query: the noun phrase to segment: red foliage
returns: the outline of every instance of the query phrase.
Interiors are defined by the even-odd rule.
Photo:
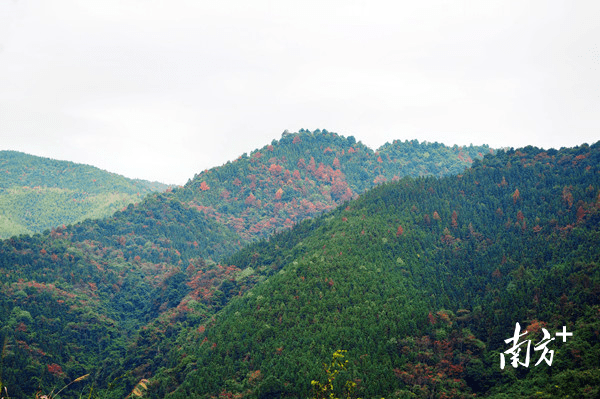
[[[529,325],[525,330],[529,332],[533,335],[541,331],[542,328],[546,328],[547,327],[547,323],[542,321],[538,321],[537,319],[533,319]]]
[[[576,217],[577,217],[577,221],[580,222],[584,217],[586,213],[582,206],[579,206],[577,210]]]
[[[323,181],[327,181],[328,179],[328,175],[327,170],[323,164],[321,163],[320,163],[318,168],[314,171],[314,175],[320,180]]]
[[[332,164],[334,168],[339,169],[341,167],[339,159],[336,157],[335,157]]]
[[[457,212],[455,211],[453,211],[452,215],[452,219],[451,221],[452,227],[456,227],[458,226],[457,223]]]
[[[274,176],[278,176],[282,173],[283,169],[284,168],[280,165],[275,164],[271,164],[269,168],[269,172]]]
[[[429,311],[428,317],[427,315],[428,319],[428,320],[431,325],[435,325],[436,324],[436,320],[434,315],[430,312]]]
[[[260,380],[261,378],[261,372],[260,370],[256,370],[256,371],[249,373],[248,380],[249,384],[250,383],[255,380]]]
[[[438,321],[439,320],[450,327],[452,325],[452,321],[448,313],[447,313],[443,311],[439,311],[435,313],[438,317]]]
[[[513,203],[517,204],[516,203],[520,198],[520,193],[518,189],[518,187],[513,194],[512,196],[513,200]]]
[[[200,185],[200,189],[204,191],[206,191],[210,189],[210,188],[206,182],[204,180]]]
[[[52,364],[47,365],[48,371],[48,372],[57,377],[61,378],[65,376],[65,374],[62,369],[60,365],[54,363]]]
[[[383,183],[387,181],[387,179],[386,177],[382,175],[378,175],[373,181],[374,184],[379,184]]]
[[[279,188],[276,193],[275,195],[275,199],[277,200],[281,200],[283,194],[283,190],[280,188]]]
[[[396,231],[396,236],[398,237],[402,235],[403,235],[404,231],[402,227],[403,226],[398,226],[397,233]]]
[[[245,200],[245,204],[247,205],[251,205],[255,203],[256,202],[256,198],[251,192]]]

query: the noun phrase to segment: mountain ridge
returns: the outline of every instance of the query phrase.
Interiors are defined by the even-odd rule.
[[[416,385],[462,393],[489,393],[490,384],[503,381],[496,372],[485,372],[492,365],[490,353],[478,347],[495,345],[510,332],[485,327],[501,314],[499,306],[479,309],[471,302],[463,309],[452,309],[452,300],[474,301],[484,292],[506,307],[503,328],[517,312],[502,292],[518,293],[530,271],[536,275],[536,258],[527,255],[523,270],[515,266],[519,253],[551,243],[557,247],[541,251],[540,259],[552,256],[564,263],[560,248],[570,249],[576,234],[593,244],[596,218],[598,145],[545,151],[531,147],[488,155],[480,161],[467,150],[440,146],[437,155],[428,144],[413,142],[395,143],[396,154],[411,153],[407,163],[382,150],[377,156],[337,135],[322,132],[286,135],[288,147],[299,149],[298,154],[280,154],[278,141],[226,165],[198,175],[185,186],[150,195],[107,218],[56,228],[47,233],[0,241],[0,302],[0,317],[7,321],[0,332],[7,347],[0,376],[14,398],[31,396],[34,385],[46,389],[91,372],[90,383],[105,397],[125,397],[143,380],[150,379],[148,394],[154,397],[196,395],[293,395],[310,391],[310,378],[316,378],[321,364],[334,350],[321,318],[332,321],[331,332],[344,330],[346,346],[362,327],[340,326],[338,309],[353,320],[367,320],[376,329],[375,315],[395,314],[419,335],[405,336],[406,328],[383,323],[388,345],[370,339],[369,356],[390,352],[386,368],[379,371],[389,392],[407,391],[420,395]],[[582,300],[593,297],[596,281],[593,245],[585,256],[586,245],[568,256],[583,257],[583,265],[566,264],[555,286],[561,288],[580,316]],[[317,327],[321,330],[314,355],[302,355],[302,348],[289,343],[281,346],[280,324],[288,325],[297,314],[312,322],[310,327],[298,321],[308,332]],[[453,366],[436,370],[459,381],[448,385],[434,383],[415,371],[418,360],[400,356],[405,346],[407,352],[431,356],[424,364],[433,373],[433,358]],[[264,323],[251,329],[252,347],[264,348],[263,356],[252,352],[246,363],[238,363],[248,353],[243,332],[238,336],[228,317],[238,311],[245,321],[259,311]],[[427,164],[439,171],[450,170],[439,157],[451,153],[462,174],[441,179],[418,176]],[[303,199],[315,206],[297,214],[293,229],[271,235],[290,215],[290,203]],[[435,336],[438,341],[470,348],[476,357],[432,347]],[[294,370],[293,362],[301,362],[303,377],[295,381],[278,371],[284,363]],[[271,227],[258,226],[245,237],[239,234],[228,215],[238,218],[245,231],[268,217]],[[503,243],[537,234],[513,253],[503,253]],[[344,282],[344,269],[353,263],[366,279],[354,274],[354,289]],[[361,184],[371,188],[356,199],[342,199],[348,188],[355,194]],[[359,392],[374,394],[371,381],[359,384]],[[452,328],[473,319],[473,339],[465,328]],[[405,165],[418,177],[395,177]],[[349,347],[348,357],[354,363],[364,354]],[[284,357],[284,361],[274,368],[255,366]],[[349,306],[335,292],[350,293],[354,303]],[[269,286],[279,286],[276,303],[270,299]],[[582,325],[587,331],[594,330],[589,314]],[[202,363],[220,380],[199,372]],[[232,201],[215,202],[226,189]],[[481,252],[495,260],[488,268],[482,260]],[[296,279],[289,280],[296,293],[281,285],[295,273]],[[342,171],[338,202],[332,191],[340,178]],[[327,300],[321,305],[307,302],[322,295]],[[389,293],[399,304],[380,302]],[[212,388],[200,389],[197,381],[205,381]],[[242,357],[227,360],[232,349]],[[493,196],[478,197],[482,187]],[[377,361],[362,360],[367,370]],[[230,332],[237,337],[238,344],[227,339]],[[585,280],[581,272],[590,269],[590,279]],[[224,363],[217,365],[210,362],[218,356]],[[292,305],[303,312],[285,312]],[[544,316],[547,324],[561,321]],[[542,294],[537,303],[550,303]],[[228,375],[227,366],[239,370]],[[76,398],[76,391],[62,395]],[[432,268],[431,260],[444,267]],[[472,163],[474,170],[461,168]],[[563,284],[572,280],[571,290]]]
[[[8,322],[1,334],[12,349],[2,376],[4,384],[18,388],[10,397],[23,397],[37,385],[47,387],[69,378],[73,379],[90,372],[96,387],[104,391],[112,380],[141,367],[153,370],[161,364],[160,355],[169,341],[162,338],[148,340],[157,330],[152,327],[186,314],[185,320],[202,320],[222,308],[230,298],[217,288],[238,276],[242,282],[244,273],[236,268],[223,267],[216,262],[249,242],[263,238],[279,228],[287,228],[305,218],[315,216],[342,203],[348,190],[357,190],[377,184],[376,177],[388,174],[392,180],[402,165],[394,164],[385,157],[381,159],[361,144],[333,133],[304,131],[291,135],[255,151],[251,155],[200,174],[185,186],[150,194],[138,203],[132,204],[106,218],[56,227],[45,233],[11,238],[0,242],[0,270],[5,276],[1,283],[1,317]],[[449,165],[457,165],[460,170],[469,164],[468,158],[459,160],[460,150],[441,146],[438,156],[422,157],[409,172],[424,173],[428,166],[439,169],[444,163],[444,155],[450,156]],[[126,396],[137,383],[129,378],[113,394]],[[421,154],[429,146],[412,141],[411,156]],[[202,293],[198,301],[183,303],[182,299],[190,292]],[[129,344],[145,349],[126,356]],[[231,190],[230,201],[220,201],[228,186]],[[145,359],[155,359],[156,367],[145,366]],[[169,336],[176,334],[179,328],[168,327]],[[263,152],[269,156],[271,148],[277,157],[256,155]],[[194,309],[195,316],[187,315],[184,309]],[[294,212],[293,203],[305,205]],[[283,147],[296,149],[287,154]],[[15,375],[13,370],[27,370]],[[246,201],[251,193],[255,200]]]
[[[36,156],[16,151],[0,151],[0,204],[0,237],[7,238],[12,235],[40,233],[47,229],[73,223],[87,219],[106,217],[130,203],[140,201],[145,194],[155,191],[162,191],[170,187],[164,184],[136,179],[129,179],[117,174],[105,171],[93,166]]]
[[[338,349],[347,349],[350,362],[343,378],[356,384],[356,395],[364,397],[494,397],[565,396],[595,397],[600,380],[600,316],[600,233],[600,177],[600,143],[567,149],[545,151],[532,147],[506,151],[484,158],[459,177],[406,179],[374,188],[356,200],[318,218],[243,249],[223,263],[250,272],[244,283],[253,286],[236,296],[239,285],[233,282],[221,291],[234,295],[227,307],[196,329],[181,330],[182,344],[170,354],[187,359],[154,376],[151,397],[303,397],[320,395],[311,390],[311,382],[321,374],[320,364]],[[542,339],[542,329],[559,332],[563,326],[574,333],[572,340],[552,346],[557,355],[553,366],[500,370],[498,357],[518,321],[532,338]]]

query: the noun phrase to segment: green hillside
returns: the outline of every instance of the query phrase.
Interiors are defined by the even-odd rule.
[[[302,130],[297,134],[284,133],[281,138],[262,148],[241,156],[237,160],[201,173],[188,182],[183,189],[176,193],[177,198],[229,227],[244,239],[250,241],[258,237],[266,237],[282,227],[288,228],[304,219],[334,208],[383,182],[396,180],[403,176],[442,176],[460,173],[476,159],[493,151],[487,146],[450,147],[437,143],[420,143],[416,140],[389,143],[374,151],[351,137],[347,138],[325,130],[312,132]]]
[[[149,378],[149,397],[307,397],[315,394],[310,381],[327,382],[322,363],[329,363],[333,352],[344,348],[347,365],[333,386],[341,393],[345,380],[355,384],[354,394],[361,397],[557,397],[597,397],[600,379],[600,143],[569,149],[545,151],[531,147],[487,157],[462,175],[443,178],[408,178],[375,188],[349,204],[263,242],[249,246],[223,263],[243,270],[218,286],[220,294],[233,299],[214,317],[191,321],[182,316],[170,321],[174,325],[188,324],[168,347],[170,367],[151,375],[140,365],[138,378]],[[532,339],[530,366],[511,367],[508,353],[507,368],[500,370],[500,354],[511,347],[503,341],[512,337],[517,321],[529,335],[522,340]],[[552,336],[564,328],[574,335],[564,342],[559,337],[547,344],[555,356],[551,367],[544,361],[534,366],[542,354],[533,348],[542,340],[544,327]],[[181,301],[189,304],[201,299],[202,290],[196,290]]]
[[[287,134],[262,149],[196,176],[184,187],[146,196],[140,203],[131,204],[107,218],[81,222],[54,228],[46,233],[11,238],[0,243],[0,317],[6,321],[0,331],[4,347],[0,377],[13,398],[32,397],[39,391],[47,393],[89,373],[85,380],[76,382],[78,388],[62,391],[61,397],[78,397],[82,389],[104,397],[122,398],[132,392],[140,380],[176,366],[178,359],[166,355],[183,344],[180,340],[226,306],[231,298],[246,291],[267,276],[217,263],[249,242],[329,210],[385,180],[398,180],[395,176],[449,173],[462,170],[487,147],[462,148],[416,142],[395,142],[396,155],[383,156],[354,141],[325,131],[303,132]]]
[[[7,238],[14,235],[40,233],[47,229],[77,222],[90,218],[96,219],[108,216],[131,203],[138,202],[147,194],[153,191],[164,191],[168,186],[161,183],[134,180],[90,166],[34,156],[14,151],[0,151],[0,238]]]

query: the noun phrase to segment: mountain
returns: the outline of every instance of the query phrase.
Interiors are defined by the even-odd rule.
[[[188,182],[175,196],[182,202],[202,212],[233,230],[245,241],[268,236],[282,227],[287,228],[304,219],[334,208],[383,182],[396,180],[403,176],[441,176],[461,173],[473,160],[493,151],[487,146],[450,147],[437,143],[420,143],[416,140],[387,143],[375,152],[351,136],[346,138],[325,130],[312,132],[302,130],[297,134],[284,133],[281,138],[262,148],[240,156],[237,160],[201,173]]]
[[[188,333],[225,308],[231,299],[267,278],[267,273],[257,274],[250,269],[217,263],[249,243],[296,224],[301,230],[303,220],[335,208],[382,182],[398,180],[403,176],[438,175],[461,172],[476,158],[491,151],[488,147],[447,147],[438,143],[394,142],[375,152],[353,139],[325,131],[302,131],[295,134],[284,134],[281,139],[225,165],[200,173],[183,187],[152,194],[104,219],[84,221],[54,228],[42,234],[16,237],[0,242],[0,316],[5,322],[0,332],[3,343],[1,379],[13,398],[30,397],[38,390],[47,392],[87,374],[87,379],[77,384],[112,397],[128,396],[141,380],[162,370],[172,369],[178,361],[164,356]],[[64,390],[61,397],[76,397],[80,391]]]
[[[155,191],[164,191],[169,187],[162,183],[134,180],[90,166],[34,156],[14,151],[0,151],[0,238],[7,238],[14,235],[40,233],[50,228],[82,221],[89,218],[96,219],[109,216],[118,210],[131,203],[140,201],[146,194]]]
[[[326,214],[247,247],[222,262],[223,278],[208,296],[202,279],[206,272],[200,270],[189,284],[193,291],[184,297],[175,313],[141,333],[138,342],[156,340],[161,334],[178,331],[176,336],[151,347],[165,359],[155,374],[151,357],[134,369],[135,379],[149,379],[147,396],[172,398],[215,397],[343,397],[376,397],[462,398],[471,397],[598,397],[600,390],[600,143],[547,151],[532,147],[489,154],[459,176],[406,178],[377,187]],[[520,332],[520,354],[516,369],[512,364],[510,339]],[[225,296],[227,304],[213,316],[199,309],[199,304],[221,304]]]

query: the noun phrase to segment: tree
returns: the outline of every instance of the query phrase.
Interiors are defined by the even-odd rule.
[[[276,164],[271,164],[269,168],[269,172],[274,176],[278,176],[282,173],[283,169],[284,168],[280,165]]]
[[[335,157],[332,164],[334,168],[339,169],[340,169],[341,166],[340,163],[339,159],[336,157]]]
[[[399,225],[397,230],[396,235],[398,237],[402,235],[403,235],[404,231],[404,230],[401,225]]]
[[[518,187],[513,194],[512,196],[513,200],[513,203],[516,204],[516,203],[520,198],[520,193],[518,189]]]
[[[357,384],[351,380],[347,380],[344,385],[341,393],[337,393],[335,381],[339,374],[347,369],[348,360],[344,360],[344,354],[347,350],[338,350],[332,354],[332,362],[328,365],[324,364],[324,370],[326,374],[327,381],[323,383],[317,380],[312,380],[311,383],[313,387],[313,399],[329,398],[332,399],[341,397],[350,399]]]
[[[251,193],[250,193],[245,200],[245,204],[248,205],[253,205],[256,201],[256,197]]]
[[[283,193],[283,192],[282,188],[279,188],[276,193],[275,195],[275,199],[277,200],[281,200]]]

